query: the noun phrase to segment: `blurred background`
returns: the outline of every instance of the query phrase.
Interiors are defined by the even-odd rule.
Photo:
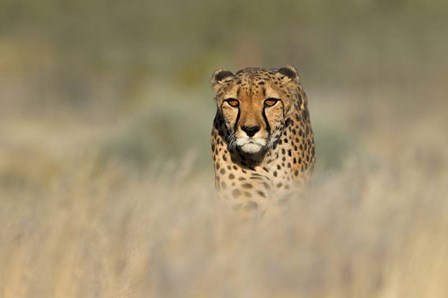
[[[443,297],[448,288],[439,286],[437,277],[447,273],[448,241],[435,232],[448,228],[446,212],[448,149],[448,58],[448,2],[440,0],[244,1],[163,1],[159,0],[116,2],[100,0],[55,1],[0,0],[0,226],[0,297],[109,297],[114,294],[123,297],[175,297],[180,293],[193,297],[238,297],[268,297],[273,289],[290,298],[299,293],[336,297]],[[332,235],[346,235],[341,243],[329,236],[318,240],[298,228],[295,220],[286,221],[296,229],[282,230],[283,236],[317,245],[300,249],[271,235],[265,239],[280,241],[286,259],[298,261],[295,268],[265,265],[256,278],[274,283],[265,291],[247,286],[244,273],[227,289],[218,283],[229,272],[220,270],[225,262],[250,251],[229,226],[213,224],[213,180],[209,136],[216,107],[208,80],[215,69],[222,68],[234,71],[249,66],[279,67],[288,64],[298,67],[308,97],[318,153],[313,194],[315,205],[299,207],[311,213],[308,223]],[[230,233],[228,251],[208,247],[202,238],[189,250],[190,239],[207,233],[220,234],[213,229]],[[430,294],[427,286],[413,287],[420,276],[419,268],[429,260],[415,261],[422,251],[435,255],[425,273],[435,280]],[[191,270],[201,254],[211,265],[207,281],[191,290],[188,285],[204,279]],[[263,249],[258,259],[243,259],[244,272],[255,278],[250,268],[262,259],[277,260],[273,251]],[[370,258],[360,267],[346,257],[364,251]],[[333,200],[345,202],[350,206],[334,214]],[[409,246],[418,248],[398,260],[395,253]],[[372,221],[350,225],[351,220],[366,218],[374,209]],[[431,242],[441,244],[434,249],[423,246],[429,233]],[[350,218],[353,200],[361,204],[355,215]],[[435,222],[420,222],[416,228],[414,219],[433,218]],[[384,280],[407,281],[403,284],[384,285]],[[327,273],[345,271],[341,280]],[[421,231],[422,239],[402,232]],[[180,263],[169,263],[172,256],[182,256]],[[272,281],[272,269],[284,277]],[[335,240],[334,251],[322,244]],[[343,224],[328,227],[327,222],[338,222],[344,217]],[[378,279],[352,279],[358,276],[374,276]],[[311,265],[314,278],[305,276]],[[386,260],[378,266],[376,257]],[[376,235],[373,240],[360,235]],[[402,216],[395,221],[397,209]],[[413,272],[407,279],[403,272]]]

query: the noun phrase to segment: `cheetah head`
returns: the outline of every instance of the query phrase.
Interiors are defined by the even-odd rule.
[[[295,103],[298,102],[299,94],[298,88],[299,84],[299,77],[296,69],[290,65],[279,69],[246,68],[234,73],[220,69],[214,72],[211,82],[216,94],[215,98],[218,110],[224,120],[227,131],[226,139],[231,148],[237,148],[248,154],[253,154],[265,151],[272,147],[281,134],[286,121],[292,112]]]

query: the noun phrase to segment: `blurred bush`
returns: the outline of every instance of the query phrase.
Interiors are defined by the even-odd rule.
[[[314,123],[321,165],[331,167],[356,145],[356,135],[361,133],[362,125],[352,130],[349,126],[361,124],[373,116],[366,109],[371,101],[393,92],[398,95],[392,101],[408,106],[424,98],[426,102],[435,102],[448,93],[448,88],[444,80],[448,74],[448,61],[445,57],[448,47],[445,30],[448,24],[448,5],[446,1],[434,0],[391,1],[349,0],[334,2],[320,0],[316,1],[214,1],[213,5],[204,0],[182,1],[140,0],[118,3],[95,0],[64,1],[42,0],[37,2],[0,0],[0,87],[2,91],[0,115],[18,125],[30,120],[51,122],[60,127],[89,126],[93,129],[108,127],[108,133],[101,134],[101,151],[107,156],[126,160],[138,164],[145,164],[155,158],[178,158],[186,148],[195,148],[203,160],[208,159],[206,144],[214,107],[208,81],[213,70],[222,67],[233,70],[254,65],[272,67],[290,64],[298,66],[310,100],[312,115],[321,114],[324,107],[335,110],[315,119]],[[340,126],[338,116],[357,113],[359,117]],[[351,102],[341,109],[336,98],[349,96]]]
[[[143,88],[159,77],[177,86],[202,88],[211,71],[218,67],[238,68],[251,65],[277,66],[289,63],[299,66],[307,82],[319,82],[320,87],[333,88],[337,86],[371,88],[372,84],[407,83],[416,80],[416,75],[430,79],[446,73],[447,60],[442,58],[448,46],[446,39],[441,39],[447,24],[447,1],[401,0],[388,1],[348,0],[335,2],[325,1],[287,1],[273,2],[264,0],[255,2],[217,1],[212,5],[203,0],[187,1],[147,1],[139,0],[112,4],[107,1],[64,1],[44,0],[36,2],[1,0],[0,5],[0,52],[4,53],[0,72],[3,88],[10,89],[9,98],[34,103],[34,109],[61,101],[76,106],[99,100],[108,101],[117,109],[125,102],[139,102]],[[30,90],[18,92],[22,88]]]

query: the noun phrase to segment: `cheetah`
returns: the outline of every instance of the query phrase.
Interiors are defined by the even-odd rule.
[[[211,79],[211,84],[214,90],[217,109],[211,135],[211,146],[214,163],[215,183],[220,198],[235,211],[246,213],[256,210],[264,212],[271,206],[281,206],[292,194],[301,192],[309,178],[315,162],[315,150],[314,137],[311,125],[307,98],[299,80],[298,70],[290,65],[278,69],[246,68],[234,73],[220,69],[214,72]]]

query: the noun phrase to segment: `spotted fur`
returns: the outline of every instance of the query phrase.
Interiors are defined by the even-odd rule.
[[[245,68],[234,74],[230,71],[218,70],[213,74],[211,82],[216,94],[217,111],[213,124],[211,143],[215,173],[215,182],[220,198],[235,210],[245,213],[256,210],[263,212],[274,206],[279,206],[293,193],[301,192],[309,177],[315,162],[315,148],[308,107],[307,98],[299,81],[297,70],[289,65],[279,69]]]

